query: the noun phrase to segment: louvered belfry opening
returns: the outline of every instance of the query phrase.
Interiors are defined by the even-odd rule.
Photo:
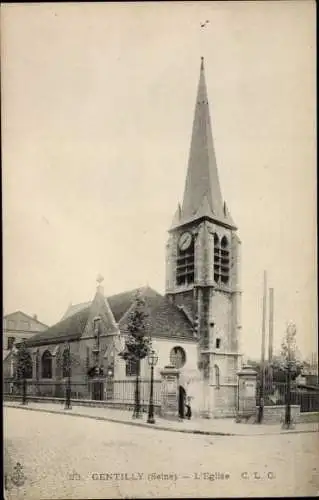
[[[190,246],[184,251],[178,248],[177,253],[176,276],[176,285],[186,285],[194,283],[195,269],[195,254],[194,239],[192,239]]]
[[[222,236],[221,241],[216,233],[214,235],[214,281],[217,283],[227,284],[229,282],[230,266],[230,261],[229,244],[226,236]]]

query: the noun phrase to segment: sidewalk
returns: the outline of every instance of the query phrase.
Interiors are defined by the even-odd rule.
[[[197,434],[233,436],[273,435],[291,433],[319,432],[319,423],[304,423],[296,424],[295,428],[290,430],[283,430],[280,424],[275,424],[269,425],[237,423],[232,419],[197,419],[178,421],[172,421],[159,417],[155,416],[156,424],[147,424],[147,416],[144,412],[141,419],[132,419],[132,412],[108,408],[104,408],[80,406],[74,406],[69,410],[65,410],[63,405],[56,403],[39,403],[29,402],[25,406],[18,402],[4,402],[4,407],[17,408],[32,411],[40,411],[50,413],[65,414],[71,416],[84,417],[136,426],[145,427],[154,429]]]

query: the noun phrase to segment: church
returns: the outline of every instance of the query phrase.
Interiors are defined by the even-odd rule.
[[[134,298],[137,292],[142,296],[145,302],[149,320],[146,334],[152,339],[152,346],[158,355],[158,362],[155,368],[155,394],[160,390],[161,370],[167,366],[173,366],[179,370],[179,389],[186,396],[190,397],[193,413],[209,418],[235,415],[237,401],[237,373],[241,367],[240,336],[241,326],[240,251],[241,243],[237,233],[237,227],[222,196],[214,147],[205,76],[204,61],[202,57],[183,201],[178,205],[168,232],[168,239],[166,247],[166,265],[165,294],[161,295],[149,287],[143,288],[106,297],[103,288],[103,278],[99,277],[95,294],[89,302],[70,306],[58,323],[35,335],[26,342],[32,361],[32,369],[29,374],[29,391],[33,393],[63,397],[63,382],[67,376],[63,361],[66,345],[71,352],[72,376],[72,397],[99,400],[109,399],[110,403],[124,400],[123,391],[133,387],[137,368],[134,363],[122,360],[117,354],[124,348],[127,331],[127,320],[135,303]],[[149,384],[150,368],[145,358],[139,366],[140,378]]]

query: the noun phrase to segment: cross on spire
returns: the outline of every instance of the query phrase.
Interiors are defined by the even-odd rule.
[[[98,285],[102,285],[100,284],[104,281],[104,277],[99,273],[96,279],[96,280],[98,284]]]

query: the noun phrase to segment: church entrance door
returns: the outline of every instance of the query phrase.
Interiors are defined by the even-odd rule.
[[[103,382],[98,381],[94,381],[93,383],[92,381],[92,399],[95,400],[99,400],[99,401],[103,400]]]
[[[179,417],[182,419],[184,419],[185,415],[185,410],[186,396],[186,392],[184,388],[185,387],[179,386],[179,403],[178,407],[179,411]]]

